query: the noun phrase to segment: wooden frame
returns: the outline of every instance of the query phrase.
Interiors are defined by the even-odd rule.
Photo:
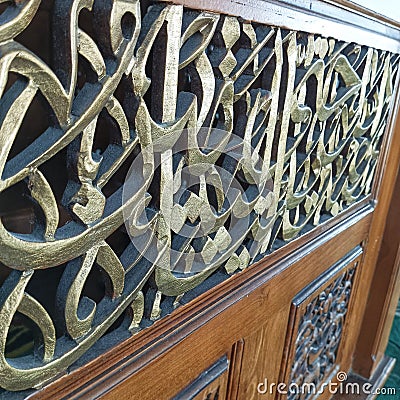
[[[224,357],[230,367],[218,372],[223,378],[217,380],[230,399],[252,398],[257,396],[257,383],[266,378],[278,382],[280,378],[282,362],[288,350],[285,339],[290,315],[288,304],[304,287],[323,276],[328,268],[338,262],[357,246],[364,247],[351,304],[358,304],[351,312],[352,330],[346,330],[341,349],[341,368],[350,369],[369,379],[377,371],[386,371],[384,366],[392,363],[382,356],[388,335],[388,323],[395,299],[400,287],[397,283],[398,273],[398,254],[396,246],[392,247],[386,261],[382,257],[381,241],[387,239],[398,226],[393,222],[385,227],[383,221],[396,214],[394,199],[390,210],[393,186],[400,162],[400,129],[396,124],[396,115],[400,102],[398,78],[394,90],[395,94],[377,174],[371,194],[338,215],[280,248],[242,273],[235,275],[183,305],[178,310],[156,322],[152,328],[143,330],[106,351],[100,350],[96,358],[94,353],[82,364],[76,364],[67,373],[63,373],[39,389],[25,393],[29,399],[65,398],[156,399],[162,394],[163,398],[171,398],[181,393],[189,393],[190,382],[198,382],[199,376]],[[398,53],[400,49],[400,25],[390,19],[376,16],[349,2],[341,0],[338,5],[331,1],[275,1],[247,0],[243,3],[228,1],[208,1],[176,0],[173,4],[182,4],[191,8],[239,16],[244,19],[291,29],[308,31],[368,45],[372,42],[381,49]],[[373,291],[369,301],[366,295],[374,286],[389,290],[390,295],[384,299],[379,291]],[[369,336],[359,335],[367,326],[370,331]],[[384,279],[379,278],[381,270],[374,266],[385,269]],[[203,393],[192,389],[193,397]],[[378,313],[383,310],[382,318]]]

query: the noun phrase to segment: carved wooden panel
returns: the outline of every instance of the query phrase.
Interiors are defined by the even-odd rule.
[[[93,357],[107,345],[116,343],[173,311],[180,303],[223,280],[370,195],[391,103],[393,85],[398,69],[398,55],[321,36],[247,22],[234,17],[185,9],[181,6],[156,4],[147,9],[146,2],[118,0],[58,0],[41,5],[39,0],[20,0],[1,5],[0,46],[0,204],[6,204],[19,197],[20,209],[28,209],[29,220],[21,231],[0,219],[1,294],[0,299],[0,387],[15,391],[39,386],[63,372],[87,352]],[[30,330],[33,346],[16,356],[9,351],[11,326]],[[31,28],[47,39],[38,48],[29,44]]]
[[[207,370],[202,373],[199,377],[186,388],[176,396],[175,396],[173,400],[222,400],[226,399],[228,375],[228,367],[229,363],[227,357],[225,356]]]
[[[280,311],[271,316],[266,317],[265,320],[259,320],[260,327],[250,335],[243,338],[243,351],[238,389],[232,399],[244,399],[249,400],[264,399],[274,399],[276,393],[267,391],[261,394],[259,388],[259,384],[264,382],[266,378],[270,382],[279,382],[279,374],[282,361],[282,354],[285,343],[285,335],[281,333],[286,331],[288,314],[285,306]]]
[[[288,393],[287,398],[292,400],[312,398],[312,388],[317,389],[337,371],[340,365],[340,347],[346,325],[356,270],[360,260],[360,249],[356,249],[352,254],[333,267],[317,280],[302,290],[293,300],[287,340],[288,356],[284,381],[288,383]],[[311,390],[301,390],[308,384]],[[295,392],[295,388],[299,388],[299,392]]]

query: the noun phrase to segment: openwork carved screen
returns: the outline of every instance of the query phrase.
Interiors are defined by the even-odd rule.
[[[350,302],[356,269],[358,262],[354,261],[328,285],[322,290],[320,286],[315,293],[310,294],[310,288],[305,288],[303,293],[299,294],[293,302],[292,309],[295,314],[295,325],[293,333],[293,360],[290,369],[288,384],[295,388],[303,388],[310,384],[318,391],[322,384],[328,381],[338,364],[338,351],[342,338]],[[312,391],[293,390],[288,395],[288,399],[296,400],[313,398]]]
[[[370,193],[391,102],[392,90],[398,66],[398,55],[315,35],[242,21],[238,18],[189,10],[179,6],[124,0],[56,0],[42,3],[38,0],[0,1],[1,13],[0,25],[0,201],[3,217],[0,223],[1,292],[0,297],[0,387],[15,391],[39,386],[74,364],[85,354],[92,358],[107,344],[114,344],[171,312],[176,307],[316,226],[338,214]]]

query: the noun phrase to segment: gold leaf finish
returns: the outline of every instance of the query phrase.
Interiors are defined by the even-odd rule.
[[[370,194],[391,105],[399,55],[308,33],[298,32],[243,21],[235,17],[195,11],[177,5],[155,4],[145,10],[139,0],[56,0],[43,6],[39,0],[14,1],[1,17],[0,36],[0,203],[4,204],[19,195],[22,214],[28,207],[35,216],[31,232],[15,232],[0,218],[0,270],[4,272],[0,287],[0,388],[16,391],[40,386],[59,375],[89,350],[96,354],[96,343],[106,335],[116,342],[127,332],[135,333],[212,286],[212,282],[221,281],[345,210]],[[22,314],[40,332],[35,351],[12,361],[7,352],[9,326]],[[39,53],[21,33],[32,25],[46,39],[52,22],[52,40]],[[128,196],[124,194],[128,168],[135,164],[137,168],[130,176]],[[37,110],[41,111],[40,124],[30,126],[35,120]],[[242,191],[228,186],[235,181],[240,183]],[[46,26],[39,21],[51,17]]]

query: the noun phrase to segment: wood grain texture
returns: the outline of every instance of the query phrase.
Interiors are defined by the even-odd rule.
[[[283,307],[272,315],[268,316],[267,321],[262,327],[244,338],[244,348],[242,366],[239,389],[236,399],[273,399],[276,393],[268,393],[262,394],[257,390],[259,384],[265,382],[265,378],[270,382],[278,382],[281,362],[284,349],[284,335],[281,334],[286,330],[289,311],[287,307]]]
[[[190,384],[173,398],[172,400],[215,400],[226,398],[228,378],[228,370],[229,362],[226,356],[224,356],[214,364],[204,371]]]
[[[354,356],[353,368],[355,372],[365,377],[370,377],[376,367],[374,349],[370,346],[364,346],[364,338],[362,333],[361,326],[364,315],[368,311],[366,308],[368,296],[365,294],[370,292],[376,266],[378,262],[380,250],[385,228],[385,223],[388,213],[400,164],[400,120],[398,113],[400,101],[399,92],[399,84],[397,81],[396,88],[396,93],[392,116],[387,128],[389,133],[387,136],[384,155],[380,161],[380,175],[376,181],[376,187],[374,191],[376,194],[376,206],[373,215],[370,230],[368,235],[368,239],[365,244],[365,251],[363,263],[363,268],[360,280],[360,299],[357,303],[358,322],[355,321],[354,329],[359,331],[359,335],[358,344]],[[382,296],[387,296],[385,291]]]
[[[241,339],[235,343],[232,347],[232,351],[230,361],[229,379],[228,383],[227,400],[234,400],[238,398],[238,394],[241,375],[242,369],[243,356],[244,348],[244,341],[245,340]]]
[[[399,207],[400,201],[400,175],[398,175],[385,226],[382,243],[379,253],[374,275],[372,282],[365,315],[361,329],[361,332],[368,332],[368,335],[360,335],[357,348],[370,355],[371,359],[369,364],[372,372],[380,362],[384,355],[390,332],[400,293],[400,211]]]

